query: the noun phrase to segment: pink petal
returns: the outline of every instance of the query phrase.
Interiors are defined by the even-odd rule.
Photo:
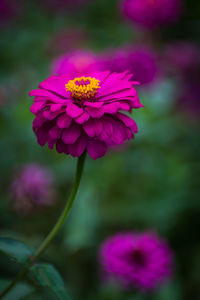
[[[57,118],[57,126],[60,128],[68,128],[70,125],[72,120],[68,115],[64,114],[63,114]]]
[[[107,151],[107,147],[105,143],[100,141],[95,141],[97,140],[90,139],[87,146],[87,151],[90,156],[95,160],[98,158],[99,158],[105,155],[106,151]]]
[[[63,130],[62,139],[65,144],[72,144],[77,140],[80,135],[82,131],[81,127],[80,127],[76,124],[71,125],[69,128]]]
[[[81,135],[74,144],[72,144],[68,145],[68,149],[70,154],[74,157],[80,157],[83,153],[86,147],[87,140],[87,136],[83,133]]]
[[[103,116],[104,112],[104,110],[102,109],[98,109],[90,107],[86,107],[85,109],[92,118],[101,118]]]
[[[83,127],[88,136],[92,137],[100,135],[103,129],[103,125],[101,120],[99,119],[90,119],[90,120],[83,124]]]
[[[82,124],[89,120],[89,116],[90,117],[88,113],[85,111],[80,115],[80,116],[74,119],[75,122],[79,124]]]
[[[50,91],[56,95],[57,96],[63,97],[65,99],[69,99],[70,97],[70,92],[66,91],[65,84],[71,79],[69,75],[67,74],[63,74],[65,75],[57,76],[51,76],[39,84],[39,88],[41,88]]]
[[[61,110],[53,112],[52,112],[49,110],[47,110],[43,111],[43,117],[47,119],[48,120],[52,120],[56,118],[56,117],[66,111],[63,109],[61,109]]]
[[[116,117],[124,123],[127,127],[131,128],[131,130],[135,133],[139,132],[138,131],[138,128],[136,123],[133,119],[126,115],[121,113],[117,113],[116,116]]]
[[[102,107],[103,103],[101,102],[91,102],[85,101],[84,104],[84,106],[95,107],[93,108],[98,108]]]
[[[105,105],[104,106],[103,108],[105,113],[107,113],[111,114],[116,113],[119,109],[120,105],[119,102],[112,102],[114,103],[110,103]]]
[[[37,114],[44,106],[44,102],[34,102],[31,107],[30,110],[33,114]]]
[[[83,113],[83,109],[79,107],[75,104],[74,104],[71,102],[69,102],[66,109],[67,114],[72,118],[75,118],[79,116]]]
[[[128,139],[127,133],[125,125],[119,121],[113,119],[112,121],[113,133],[112,138],[113,142],[117,144],[121,144],[127,139]]]
[[[33,122],[33,129],[38,128],[40,128],[46,121],[47,120],[43,118],[41,114],[42,113],[38,113]]]
[[[60,140],[58,141],[57,141],[56,145],[56,149],[58,153],[64,153],[69,154],[68,147],[69,146],[65,144]]]
[[[53,104],[50,106],[50,110],[53,112],[60,110],[62,108],[63,104]]]
[[[50,139],[49,137],[48,141],[48,145],[49,149],[53,149],[54,145],[55,145],[57,140],[54,139]]]
[[[50,129],[49,134],[50,138],[55,139],[59,139],[61,135],[62,129],[58,128],[57,125],[55,125]]]
[[[46,124],[46,122],[43,126],[38,129],[35,130],[35,131],[37,138],[38,143],[42,146],[43,146],[47,143],[49,136],[49,131],[51,127],[51,125],[50,124]]]

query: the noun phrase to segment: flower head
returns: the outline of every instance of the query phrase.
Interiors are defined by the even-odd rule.
[[[123,12],[126,16],[128,18],[135,24],[145,28],[156,28],[161,26],[172,22],[177,21],[181,13],[181,0],[124,0],[122,3],[122,8]]]
[[[94,159],[104,156],[109,147],[119,145],[132,138],[137,131],[137,126],[135,122],[121,111],[129,112],[134,108],[138,108],[142,107],[136,91],[133,87],[134,82],[129,79],[133,76],[126,72],[122,73],[112,73],[107,71],[91,73],[89,76],[83,76],[74,78],[69,74],[65,74],[57,76],[52,76],[48,78],[39,85],[39,89],[31,91],[30,96],[35,96],[34,102],[31,107],[31,112],[36,115],[33,124],[33,129],[37,137],[38,142],[42,147],[47,143],[50,150],[56,145],[56,152],[70,154],[75,157],[79,157],[86,150],[90,156]]]
[[[14,201],[14,208],[18,211],[23,213],[27,213],[36,207],[49,205],[52,203],[53,187],[53,181],[51,173],[46,169],[36,164],[28,164],[23,166],[15,176],[11,187],[12,197]]]
[[[171,72],[176,74],[178,71],[178,75],[185,76],[190,78],[191,74],[191,72],[193,73],[200,69],[200,49],[196,44],[182,41],[181,42],[177,42],[169,45],[166,49],[165,58],[166,65],[174,72]]]
[[[52,74],[57,74],[62,75],[60,74],[70,73],[72,77],[74,77],[86,75],[97,69],[97,60],[96,56],[93,52],[89,51],[75,51],[68,54],[61,56],[57,58],[52,62],[51,71]]]
[[[158,74],[158,61],[156,53],[150,48],[146,46],[133,47],[135,48],[129,47],[123,49],[119,49],[111,54],[107,55],[107,59],[105,59],[105,65],[108,65],[109,69],[114,72],[122,72],[128,70],[133,74],[133,78],[138,81],[142,84],[146,84],[151,83],[155,80]]]
[[[102,245],[99,252],[99,261],[106,276],[115,278],[124,288],[131,288],[136,287],[142,290],[151,290],[156,288],[166,280],[172,274],[172,254],[166,242],[160,239],[156,234],[150,233],[141,233],[130,232],[128,233],[120,233],[108,238]]]

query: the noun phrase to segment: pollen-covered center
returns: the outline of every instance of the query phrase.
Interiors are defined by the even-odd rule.
[[[87,77],[82,76],[84,77],[78,77],[72,80],[69,80],[67,84],[65,84],[65,87],[67,91],[70,91],[72,97],[78,100],[88,100],[94,97],[97,93],[97,91],[100,87],[99,83],[101,81],[95,78]]]

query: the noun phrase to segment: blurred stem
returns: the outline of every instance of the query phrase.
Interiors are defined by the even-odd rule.
[[[85,151],[82,156],[78,158],[78,159],[75,178],[71,193],[65,207],[64,208],[60,216],[60,217],[54,226],[40,246],[33,256],[31,258],[29,262],[16,277],[4,291],[0,294],[0,298],[2,298],[28,273],[30,268],[36,261],[39,257],[46,249],[52,240],[61,228],[63,225],[69,213],[71,207],[75,198],[79,187],[82,174],[86,155]]]

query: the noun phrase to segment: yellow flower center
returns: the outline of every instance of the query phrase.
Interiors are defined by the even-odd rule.
[[[74,80],[69,80],[67,84],[65,84],[65,87],[67,91],[70,91],[72,97],[76,99],[82,100],[82,99],[86,100],[91,98],[95,96],[97,92],[97,90],[101,87],[99,86],[100,80],[96,79],[97,78],[86,77],[82,76],[84,77],[79,77],[72,79]]]

